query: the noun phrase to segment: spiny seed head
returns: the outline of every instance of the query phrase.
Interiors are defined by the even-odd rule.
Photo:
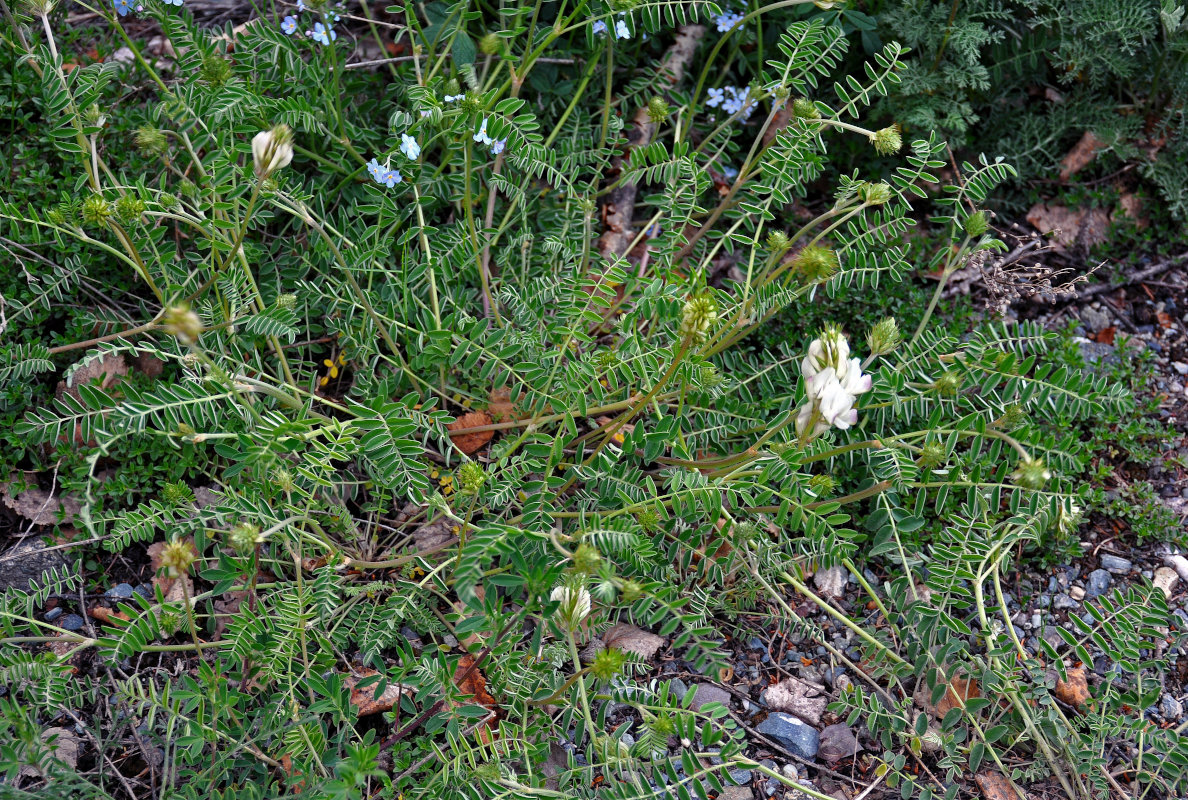
[[[260,525],[245,521],[238,523],[230,529],[227,538],[228,543],[239,555],[244,556],[248,555],[254,551],[257,545],[263,541]]]
[[[477,495],[485,481],[487,476],[482,465],[476,462],[471,461],[460,465],[458,472],[458,482],[463,493],[470,495]]]
[[[598,652],[594,658],[591,671],[596,678],[603,681],[610,681],[621,674],[626,663],[626,655],[620,649],[609,647]]]
[[[971,238],[976,238],[985,234],[989,229],[989,214],[985,211],[976,211],[968,216],[963,222],[963,228],[966,234]]]
[[[167,140],[165,134],[160,130],[154,127],[145,125],[137,129],[134,139],[137,149],[144,155],[160,156],[167,150]]]
[[[114,208],[115,214],[121,222],[129,225],[139,221],[146,208],[145,202],[133,194],[124,194],[117,199]]]
[[[231,65],[228,60],[218,54],[209,54],[203,60],[199,72],[201,78],[211,86],[219,87],[226,83],[231,77]]]
[[[158,201],[162,208],[171,209],[178,205],[179,202],[177,197],[170,193],[164,193],[159,196]]]
[[[654,124],[659,124],[666,120],[670,112],[670,106],[662,97],[654,96],[648,101],[648,114],[650,121]]]
[[[112,210],[108,202],[101,196],[97,194],[92,194],[85,199],[82,206],[81,214],[84,224],[94,227],[104,225],[112,214]]]
[[[805,284],[821,283],[832,277],[839,270],[839,261],[835,252],[830,248],[818,245],[808,245],[799,251],[794,258],[793,268]]]
[[[637,515],[637,520],[640,526],[645,532],[650,533],[658,529],[661,521],[660,514],[654,509],[648,508],[640,511]]]
[[[893,193],[890,185],[885,182],[874,183],[868,182],[863,182],[857,189],[857,193],[860,200],[869,205],[876,206],[882,205],[888,202],[892,197]]]
[[[955,396],[961,385],[961,378],[959,374],[953,371],[948,371],[943,374],[934,382],[933,387],[939,395],[946,397],[950,397]]]
[[[633,603],[643,595],[643,586],[634,580],[625,580],[621,587],[621,599],[623,603],[628,604]]]
[[[162,499],[164,503],[170,506],[179,506],[193,502],[194,497],[193,493],[187,485],[183,483],[178,482],[176,483],[166,483],[162,490]]]
[[[820,497],[827,496],[833,492],[837,485],[836,481],[831,475],[825,474],[815,474],[810,478],[809,485],[809,489],[815,496]]]
[[[275,487],[283,492],[292,492],[295,488],[295,482],[292,473],[286,469],[282,468],[275,471],[272,475],[272,482]]]
[[[169,577],[176,577],[187,572],[197,557],[194,547],[191,543],[175,538],[162,550],[160,558],[161,566],[167,569]]]
[[[668,712],[664,712],[652,718],[648,726],[656,736],[662,741],[675,733],[677,729],[673,718]]]
[[[1020,405],[1011,405],[1005,409],[1002,416],[998,421],[998,425],[1005,430],[1009,431],[1017,428],[1026,421],[1026,412]]]
[[[892,352],[898,348],[902,341],[902,337],[895,318],[891,317],[886,317],[876,324],[870,331],[867,338],[868,346],[872,355],[881,356]]]
[[[47,210],[45,214],[47,221],[56,226],[61,226],[65,224],[67,216],[63,211],[62,207],[54,207]]]
[[[479,49],[482,54],[491,56],[496,55],[502,50],[502,41],[498,34],[491,32],[487,32],[480,40],[479,45]]]
[[[793,101],[792,108],[792,113],[795,118],[806,120],[816,120],[821,118],[821,113],[815,104],[811,101],[805,98],[798,98]]]
[[[107,116],[97,103],[93,103],[85,109],[83,116],[85,123],[90,127],[101,127],[106,124]]]
[[[1019,462],[1015,471],[1011,476],[1013,481],[1021,487],[1034,490],[1040,490],[1051,477],[1051,473],[1046,467],[1042,459],[1022,458]]]
[[[891,155],[896,153],[902,148],[902,137],[898,124],[895,124],[881,129],[870,136],[870,140],[878,154],[882,155]]]
[[[191,198],[195,198],[199,192],[198,186],[192,181],[187,178],[183,178],[178,186],[180,192],[184,197]]]
[[[774,231],[768,234],[766,241],[766,246],[769,252],[776,256],[781,255],[787,251],[790,247],[791,243],[787,235],[781,231]]]
[[[203,325],[198,315],[185,304],[175,304],[167,310],[164,319],[166,329],[185,344],[194,344],[203,331]]]
[[[681,336],[684,340],[696,343],[704,340],[717,319],[717,313],[716,302],[710,296],[699,296],[689,300],[683,307],[680,331]]]
[[[773,89],[772,94],[777,104],[786,101],[790,94],[790,90],[787,86],[780,84]]]
[[[599,551],[594,547],[588,544],[584,543],[578,547],[573,556],[574,564],[574,568],[579,572],[585,574],[593,574],[598,570],[602,562],[602,557]]]
[[[279,295],[276,299],[276,304],[278,308],[289,310],[295,310],[297,299],[296,294],[286,293]]]
[[[930,442],[923,445],[918,460],[919,466],[925,469],[934,469],[945,463],[946,457],[946,452],[944,446],[939,443],[934,442]]]

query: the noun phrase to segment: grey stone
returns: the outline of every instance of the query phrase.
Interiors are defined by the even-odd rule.
[[[1064,640],[1060,635],[1057,627],[1052,625],[1044,626],[1041,636],[1046,642],[1053,647],[1058,649],[1064,645]]]
[[[1053,604],[1054,609],[1059,610],[1067,610],[1079,608],[1079,603],[1066,594],[1061,593],[1056,595]]]
[[[80,631],[84,627],[85,621],[82,617],[76,614],[69,614],[64,617],[59,627],[72,632]]]
[[[1087,307],[1080,310],[1079,316],[1089,331],[1096,333],[1110,326],[1111,318],[1107,312],[1090,307]]]
[[[752,772],[749,770],[741,769],[729,770],[730,779],[735,783],[741,785],[745,785],[750,783],[752,779]]]
[[[861,748],[849,727],[841,723],[828,726],[821,731],[820,738],[819,754],[823,760],[832,764],[840,760],[856,755]]]
[[[699,710],[708,703],[717,702],[728,707],[731,695],[726,691],[716,686],[709,684],[700,683],[695,685],[696,692],[690,706],[694,710]]]
[[[1175,570],[1182,580],[1188,581],[1188,558],[1178,554],[1171,554],[1164,557],[1164,563]]]
[[[1183,708],[1181,703],[1174,697],[1165,693],[1161,699],[1159,705],[1159,712],[1166,720],[1173,721],[1177,720],[1183,715]]]
[[[1091,369],[1121,364],[1121,360],[1113,346],[1106,344],[1086,340],[1078,342],[1082,358],[1087,367]]]
[[[106,597],[114,599],[124,599],[131,598],[134,592],[134,588],[129,583],[121,583],[104,593]]]
[[[847,579],[847,574],[845,568],[839,565],[828,569],[818,570],[813,577],[814,585],[820,594],[830,598],[838,598],[843,596]]]
[[[722,793],[718,795],[718,800],[754,800],[754,795],[749,787],[745,786],[731,786],[724,787]]]
[[[1086,598],[1089,599],[1100,596],[1107,591],[1112,581],[1110,573],[1103,569],[1098,569],[1090,573],[1088,579],[1086,589]]]
[[[44,619],[51,622],[55,620],[63,614],[63,609],[59,607],[56,607],[46,612],[44,616]]]
[[[1102,554],[1100,561],[1103,568],[1114,574],[1126,574],[1133,568],[1133,564],[1130,560],[1110,554]]]
[[[798,756],[807,760],[814,759],[819,748],[820,739],[817,731],[794,716],[786,713],[774,712],[755,728],[760,733],[774,740],[789,751]]]
[[[53,569],[61,570],[69,563],[60,550],[49,550],[41,540],[33,538],[20,543],[11,548],[0,557],[0,592],[13,588],[23,591],[28,591],[43,585],[45,573]]]
[[[679,701],[677,702],[683,701],[688,691],[688,687],[679,678],[675,678],[670,681],[669,686],[671,694]]]

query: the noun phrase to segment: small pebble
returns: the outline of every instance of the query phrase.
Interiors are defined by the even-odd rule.
[[[1054,610],[1066,610],[1078,608],[1079,603],[1068,595],[1060,593],[1055,596],[1053,603]]]
[[[1167,598],[1171,597],[1173,589],[1180,577],[1175,570],[1167,566],[1163,566],[1155,570],[1153,580],[1154,585],[1161,589]]]
[[[68,631],[75,632],[82,630],[84,626],[85,622],[83,618],[76,614],[69,614],[63,618],[60,627]]]
[[[44,619],[51,622],[64,614],[61,607],[56,607],[46,612],[44,616]]]
[[[1130,560],[1110,554],[1103,554],[1101,557],[1101,564],[1103,568],[1114,574],[1126,574],[1133,568],[1133,564]]]
[[[105,596],[109,598],[121,598],[126,599],[131,597],[134,591],[133,587],[127,583],[121,583],[106,592]]]
[[[1181,703],[1174,697],[1165,693],[1161,699],[1159,705],[1159,712],[1166,720],[1173,721],[1177,720],[1183,715],[1183,708]]]
[[[1112,581],[1110,573],[1103,569],[1098,569],[1090,573],[1086,589],[1086,597],[1090,599],[1104,594],[1108,589]]]
[[[1073,600],[1080,601],[1085,598],[1086,593],[1084,588],[1077,586],[1072,586],[1069,591],[1069,595]]]

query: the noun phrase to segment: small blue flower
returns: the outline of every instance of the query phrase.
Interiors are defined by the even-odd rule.
[[[384,168],[380,165],[378,163],[377,159],[373,158],[367,165],[367,169],[373,180],[378,183],[381,182],[382,176],[384,172]]]
[[[493,155],[498,155],[502,153],[506,145],[507,140],[506,138],[492,142],[491,151]]]
[[[484,118],[481,124],[479,131],[473,135],[473,141],[487,145],[492,145],[494,142],[487,132],[488,118]]]
[[[172,5],[180,7],[183,5],[183,0],[164,0],[165,5]]]
[[[288,35],[292,35],[297,29],[297,21],[295,17],[290,15],[285,17],[280,26],[283,32]]]
[[[622,39],[631,39],[631,33],[624,19],[619,19],[615,25],[615,30],[617,38]]]
[[[646,235],[650,238],[654,238],[658,236],[662,233],[662,226],[658,223],[656,223],[646,230]]]
[[[132,9],[132,5],[131,0],[112,0],[114,10],[122,17],[127,15]]]
[[[596,20],[592,26],[592,32],[597,35],[605,35],[607,28],[605,21],[601,20]]]
[[[337,34],[332,28],[328,28],[320,22],[314,24],[314,31],[307,33],[313,40],[323,45],[328,45],[337,38]]]
[[[402,134],[402,143],[400,147],[401,152],[405,154],[405,156],[411,160],[417,159],[421,152],[421,148],[415,139],[407,134]]]
[[[720,14],[715,17],[716,28],[720,32],[728,32],[743,19],[743,14],[726,11]]]
[[[707,93],[708,97],[706,103],[707,107],[716,108],[724,101],[724,90],[720,88],[710,88]]]
[[[306,9],[306,7],[303,0],[298,0],[297,5],[297,10],[300,12],[304,12]]]
[[[728,165],[723,167],[722,173],[726,179],[732,181],[738,176],[738,169],[732,166]]]
[[[393,188],[395,184],[401,182],[402,176],[400,172],[396,170],[389,169],[385,170],[379,181],[388,188]]]
[[[463,94],[456,95],[444,95],[444,102],[449,103],[458,101],[464,98],[466,96]]]

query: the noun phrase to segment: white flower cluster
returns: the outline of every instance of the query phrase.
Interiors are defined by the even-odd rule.
[[[796,426],[799,435],[806,436],[811,430],[811,436],[818,436],[833,427],[843,430],[857,423],[857,411],[854,406],[858,395],[870,391],[872,384],[871,375],[863,373],[859,358],[850,358],[848,342],[838,329],[830,327],[826,329],[819,338],[813,341],[801,363],[808,399],[798,412]]]

